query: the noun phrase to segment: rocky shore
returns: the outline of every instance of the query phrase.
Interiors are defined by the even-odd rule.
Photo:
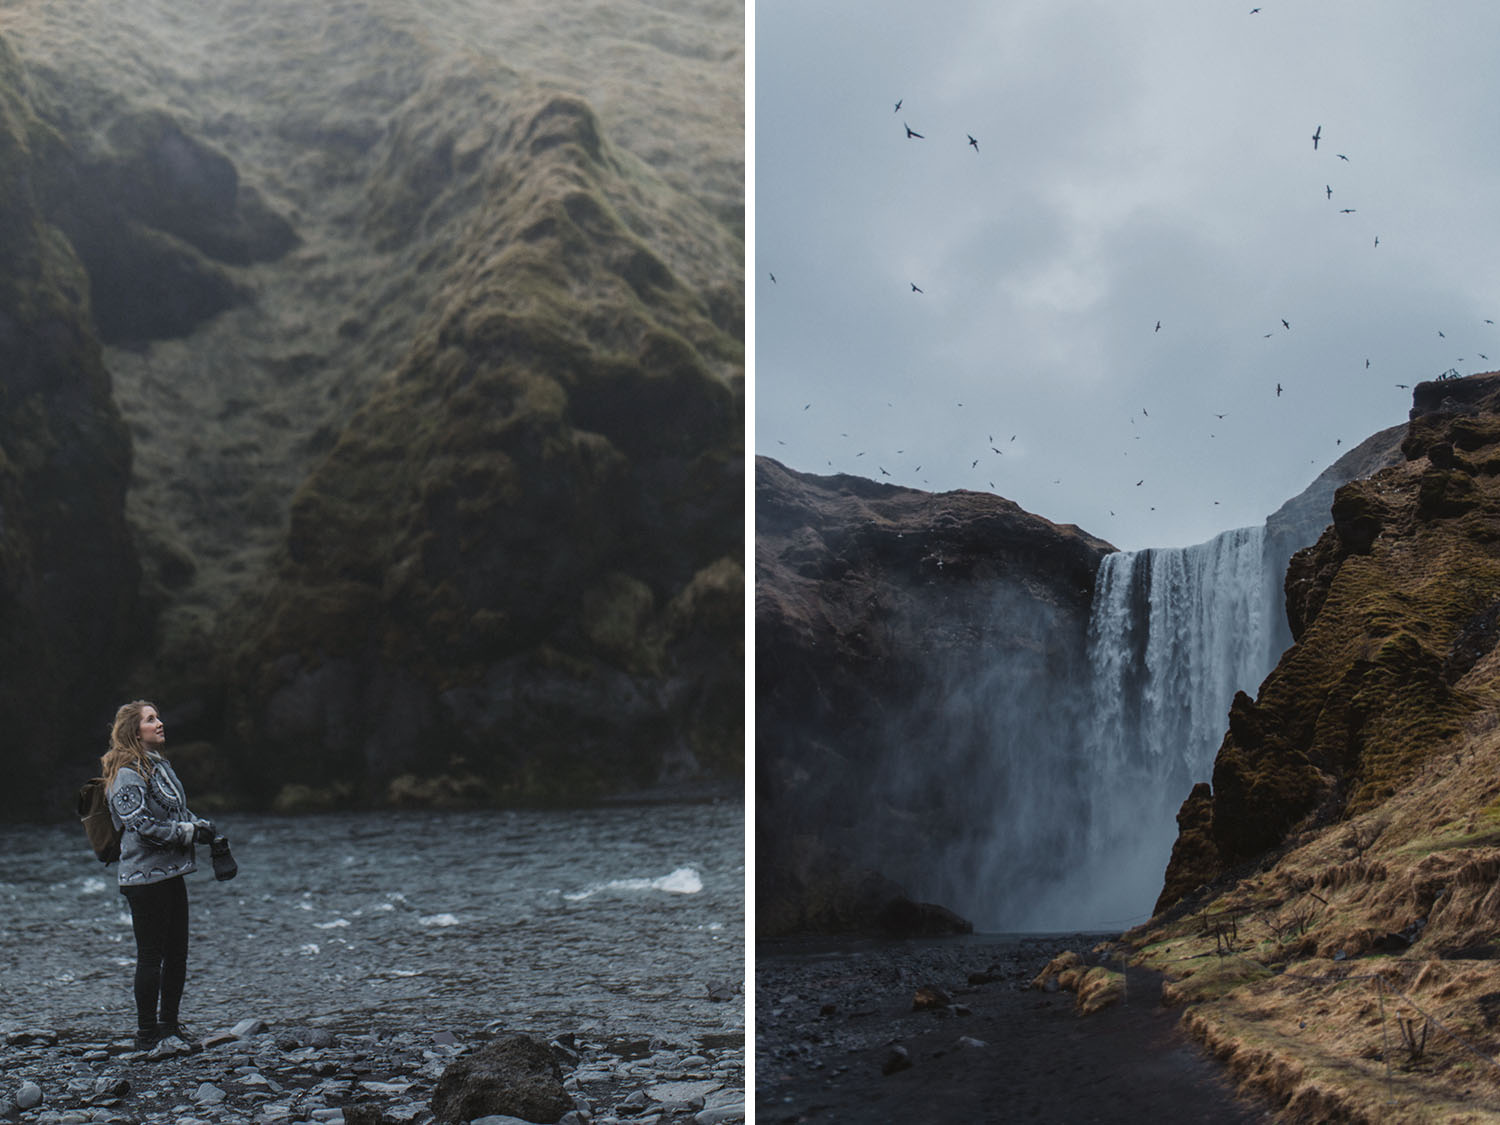
[[[468,1061],[515,1035],[495,1025],[464,1035],[445,1030],[384,1032],[320,1027],[271,1027],[251,1017],[238,1024],[184,1041],[170,1038],[148,1051],[135,1050],[133,1038],[108,1039],[47,1029],[12,1031],[0,1049],[0,1119],[39,1125],[118,1125],[327,1122],[355,1125],[416,1125],[471,1118],[439,1115],[438,1089]],[[556,1064],[555,1081],[572,1105],[559,1119],[567,1125],[610,1125],[627,1120],[636,1125],[720,1125],[745,1118],[744,1046],[741,1037],[709,1036],[695,1042],[671,1043],[657,1039],[599,1041],[568,1033],[525,1037]],[[558,1116],[521,1117],[489,1112],[471,1119],[497,1125],[527,1120],[558,1121]]]
[[[1075,996],[1058,988],[1036,989],[1031,985],[1055,954],[1067,949],[1085,953],[1100,943],[1098,934],[1018,939],[989,936],[914,942],[761,942],[757,959],[756,1116],[761,1125],[862,1121],[1016,1122],[1161,1121],[1243,1125],[1270,1119],[1261,1106],[1235,1098],[1229,1080],[1179,1027],[1180,1011],[1163,1007],[1159,975],[1127,969],[1123,1000],[1089,1016],[1078,1015]]]

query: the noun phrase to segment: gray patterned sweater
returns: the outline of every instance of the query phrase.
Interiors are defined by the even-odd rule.
[[[119,882],[122,887],[155,883],[196,870],[193,815],[188,809],[182,785],[166,759],[152,754],[153,769],[149,779],[129,767],[121,768],[109,790],[109,804],[114,824],[122,829]]]

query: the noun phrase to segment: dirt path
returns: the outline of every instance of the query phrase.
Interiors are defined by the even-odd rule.
[[[757,953],[756,1120],[767,1123],[882,1121],[903,1122],[1210,1122],[1231,1125],[1271,1120],[1266,1108],[1237,1100],[1225,1076],[1177,1027],[1180,1012],[1161,1008],[1159,980],[1147,972],[1130,972],[1126,1003],[1082,1019],[1074,1013],[1072,994],[1034,992],[1025,986],[1053,954],[1067,948],[1086,950],[1093,939],[1008,942],[982,938],[943,943],[871,943],[840,949],[763,942]],[[948,1008],[913,1011],[914,993],[923,986],[941,989],[953,1002]],[[885,1074],[895,1046],[905,1047],[911,1066]],[[986,983],[968,984],[971,973],[991,976]]]

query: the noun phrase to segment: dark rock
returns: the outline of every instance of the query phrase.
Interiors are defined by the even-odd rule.
[[[123,507],[132,464],[129,437],[111,394],[111,383],[89,315],[89,279],[75,251],[43,215],[46,154],[56,151],[61,138],[40,120],[30,100],[31,85],[7,39],[0,38],[0,436],[0,617],[6,642],[0,650],[0,709],[16,717],[16,728],[0,753],[0,763],[16,788],[6,818],[49,820],[72,810],[71,795],[88,768],[76,747],[97,744],[97,728],[110,717],[77,701],[108,698],[130,635],[138,635],[136,591],[140,568]]]
[[[376,1102],[362,1102],[343,1105],[343,1125],[398,1125],[395,1121],[386,1115],[381,1104]]]
[[[451,1063],[440,1078],[431,1100],[432,1111],[443,1122],[463,1122],[489,1114],[507,1114],[540,1123],[554,1123],[573,1108],[573,1101],[562,1085],[561,1071],[546,1044],[525,1036],[512,1036],[486,1045],[474,1054]]]
[[[913,1063],[908,1049],[901,1045],[894,1045],[890,1049],[882,1066],[882,1074],[889,1075],[912,1067]]]
[[[757,929],[764,936],[797,932],[962,930],[953,917],[910,906],[901,879],[962,826],[1001,814],[960,785],[880,792],[882,779],[901,775],[903,762],[942,719],[961,672],[1005,660],[1023,687],[1063,691],[1084,666],[1088,615],[1098,561],[1113,548],[1073,527],[1055,525],[993,495],[965,492],[936,495],[855,478],[798,473],[768,458],[756,459]],[[974,729],[944,743],[955,763],[994,751],[986,731]]]

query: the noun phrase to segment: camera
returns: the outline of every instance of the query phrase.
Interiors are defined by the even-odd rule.
[[[210,848],[215,880],[224,881],[234,878],[237,873],[237,864],[230,851],[229,842],[226,836],[218,835],[212,841]]]

